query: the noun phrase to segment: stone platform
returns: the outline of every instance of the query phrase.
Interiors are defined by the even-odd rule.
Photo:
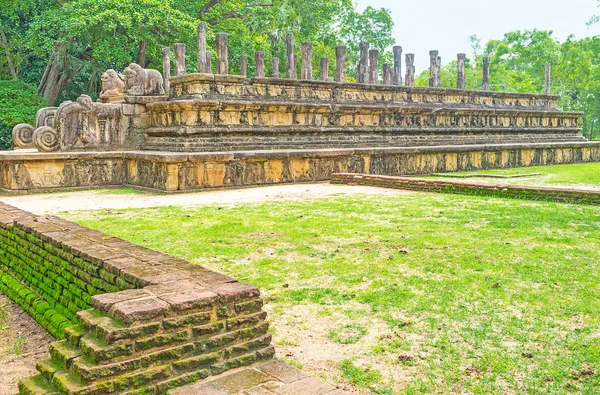
[[[341,395],[349,393],[331,385],[309,376],[304,372],[275,359],[269,362],[230,371],[220,376],[174,389],[169,392],[170,395]]]
[[[332,173],[358,173],[393,176],[427,174],[437,172],[443,172],[600,161],[600,142],[561,142],[405,147],[385,147],[307,150],[270,150],[227,152],[204,152],[180,153],[153,151],[64,152],[40,153],[33,150],[0,151],[0,190],[5,193],[32,193],[55,190],[125,186],[169,192],[181,192],[215,188],[238,187],[284,183],[325,181],[330,179]]]

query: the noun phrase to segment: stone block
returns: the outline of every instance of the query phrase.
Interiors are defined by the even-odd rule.
[[[227,283],[219,284],[210,288],[214,292],[220,297],[223,303],[237,302],[241,300],[255,298],[260,295],[259,289],[251,284],[238,282],[234,283]]]
[[[113,293],[108,293],[104,294],[96,295],[91,298],[91,305],[96,308],[102,311],[109,312],[113,305],[121,302],[138,299],[144,298],[153,296],[147,291],[143,289],[132,289]]]
[[[257,369],[275,378],[280,381],[285,383],[289,383],[305,379],[309,377],[306,373],[296,368],[290,366],[284,362],[278,359],[274,359],[257,367]]]
[[[169,304],[156,297],[150,297],[148,298],[131,300],[117,303],[111,307],[110,314],[116,318],[121,320],[126,323],[130,324],[136,321],[146,321],[157,318],[162,318],[169,310]]]
[[[195,309],[200,309],[213,306],[218,302],[218,296],[213,292],[200,288],[195,289],[191,289],[178,292],[161,295],[160,299],[170,304],[172,310],[178,312]]]

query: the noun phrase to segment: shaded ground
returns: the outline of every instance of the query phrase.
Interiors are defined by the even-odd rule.
[[[48,358],[48,352],[49,346],[55,339],[47,333],[45,329],[35,322],[26,312],[4,295],[0,293],[0,394],[18,394],[17,382],[21,379],[37,373],[35,366],[36,362]]]
[[[390,394],[395,393],[600,393],[598,362],[600,358],[600,249],[600,207],[467,196],[416,193],[397,195],[347,195],[308,200],[280,201],[249,204],[90,211],[61,214],[88,226],[163,251],[258,285],[263,293],[279,357],[329,382],[354,387],[364,393]]]
[[[91,210],[105,208],[117,209],[168,206],[208,205],[213,204],[234,205],[244,203],[287,200],[308,199],[329,196],[335,194],[370,194],[397,195],[409,192],[370,187],[353,187],[324,184],[291,184],[239,189],[234,189],[207,191],[181,194],[166,194],[148,193],[130,189],[112,189],[89,191],[39,194],[35,195],[13,196],[0,196],[0,201],[4,202],[39,215],[54,214],[65,211]]]

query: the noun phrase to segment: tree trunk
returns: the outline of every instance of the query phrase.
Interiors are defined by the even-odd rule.
[[[145,41],[141,41],[140,45],[139,45],[137,58],[136,63],[144,68],[147,66],[146,63],[146,49],[147,45]]]
[[[0,43],[5,49],[5,54],[7,62],[11,75],[13,79],[17,79],[18,77],[17,71],[14,65],[11,54],[7,39],[5,33],[0,26],[0,39],[1,39]]]
[[[44,73],[37,89],[39,95],[47,99],[48,105],[53,106],[64,89],[72,82],[71,77],[71,73],[68,69],[68,59],[63,45],[56,45],[51,55]]]

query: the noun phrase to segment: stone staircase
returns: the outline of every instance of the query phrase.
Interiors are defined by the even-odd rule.
[[[270,346],[271,335],[267,334],[268,325],[264,320],[267,314],[261,311],[262,303],[259,298],[249,303],[236,305],[233,312],[223,309],[206,308],[194,309],[188,314],[161,320],[152,314],[129,325],[105,312],[97,310],[84,310],[77,314],[80,325],[68,328],[65,332],[66,339],[53,343],[50,348],[50,359],[37,363],[38,375],[24,380],[18,385],[22,394],[106,394],[111,393],[134,394],[164,394],[169,389],[214,375],[236,367],[249,365],[273,357],[274,349]],[[236,313],[244,310],[245,315],[241,318]]]

